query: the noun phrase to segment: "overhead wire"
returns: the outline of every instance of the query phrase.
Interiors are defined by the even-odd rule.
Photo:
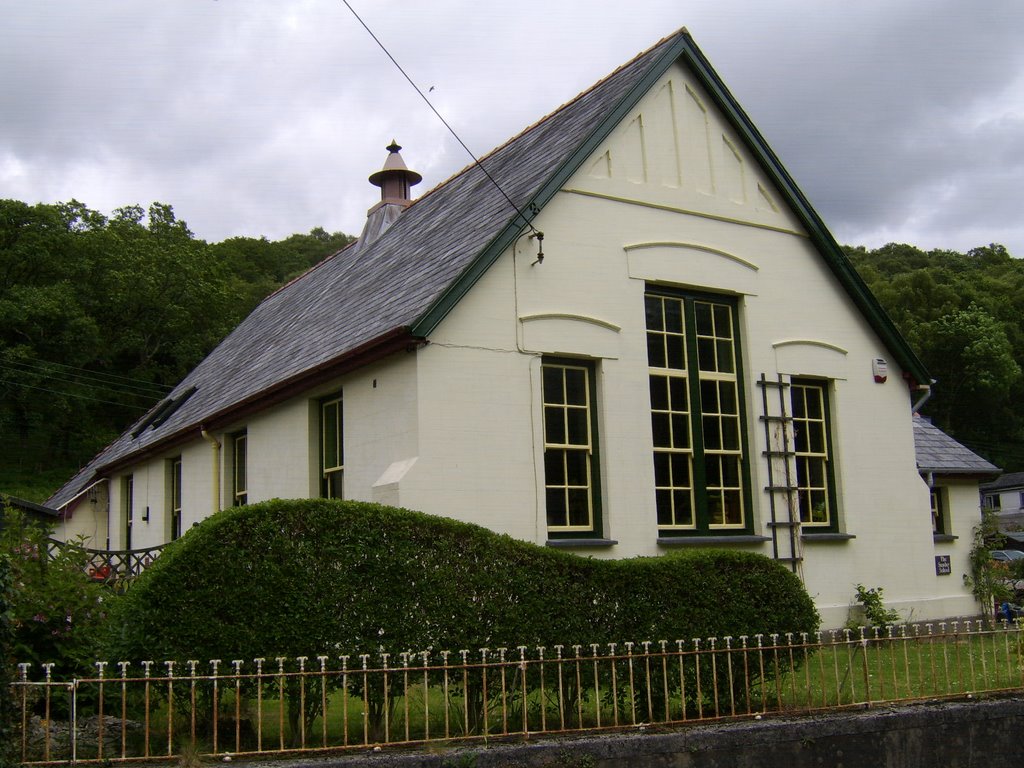
[[[539,241],[543,241],[543,233],[536,229],[519,207],[513,201],[449,123],[434,106],[420,87],[416,84],[383,43],[350,4],[347,0],[342,0],[343,3],[413,88],[430,109],[458,142],[475,163],[518,215]]]
[[[105,373],[49,361],[37,361],[8,359],[0,361],[0,368],[37,374],[60,375],[65,376],[84,386],[96,388],[102,387],[118,390],[128,394],[159,397],[170,391],[173,387],[140,379]]]
[[[134,404],[123,402],[118,402],[67,391],[62,391],[44,387],[37,386],[14,380],[8,380],[4,385],[12,385],[69,397],[122,407],[143,410],[149,408],[151,404],[147,405]]]

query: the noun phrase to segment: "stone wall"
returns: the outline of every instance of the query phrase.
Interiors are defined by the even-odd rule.
[[[479,768],[775,768],[799,768],[881,766],[888,768],[916,768],[920,766],[985,766],[989,768],[1019,768],[1024,758],[1024,697],[890,707],[819,716],[741,722],[666,730],[610,734],[597,737],[554,739],[533,743],[511,743],[455,748],[424,754],[361,753],[342,757],[287,761],[289,768]]]

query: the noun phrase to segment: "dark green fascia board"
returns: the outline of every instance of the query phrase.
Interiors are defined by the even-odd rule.
[[[895,355],[900,366],[919,384],[928,384],[932,381],[926,367],[897,328],[848,259],[818,214],[745,112],[733,96],[705,56],[687,32],[683,30],[682,34],[686,47],[684,59],[689,68],[712,97],[734,129],[740,134],[762,168],[769,176],[808,231],[811,240],[823,257],[828,266],[886,346]]]
[[[762,168],[773,181],[806,228],[827,264],[887,347],[893,352],[902,368],[922,385],[932,382],[927,370],[853,267],[817,213],[684,27],[647,71],[523,207],[523,212],[531,221],[667,70],[678,61],[682,61],[707,90],[734,129],[740,134]],[[529,225],[517,212],[487,246],[412,325],[411,331],[414,336],[427,337],[485,272]]]
[[[540,211],[646,93],[680,56],[684,45],[683,33],[679,32],[661,55],[649,65],[647,71],[607,114],[581,143],[522,207],[522,213],[532,221]],[[412,326],[411,331],[414,336],[427,337],[458,302],[497,259],[523,232],[529,225],[517,212],[488,245],[429,307]]]

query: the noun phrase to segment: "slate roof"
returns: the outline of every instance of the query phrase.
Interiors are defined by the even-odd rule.
[[[999,473],[1000,469],[955,440],[925,418],[916,415],[913,419],[913,427],[916,457],[919,472],[943,475],[960,475],[993,476]]]
[[[63,508],[102,474],[198,437],[201,429],[216,429],[323,380],[426,337],[550,199],[671,65],[680,62],[700,80],[803,223],[830,268],[905,370],[918,381],[929,382],[926,370],[873,298],[815,212],[684,29],[663,40],[482,159],[489,174],[501,184],[501,191],[473,164],[413,203],[381,237],[364,247],[343,249],[266,299],[177,386],[169,397],[182,402],[155,420],[156,408],[106,448],[46,502]],[[505,195],[524,213],[514,212]]]
[[[999,491],[1016,488],[1024,488],[1024,472],[1003,473],[999,478],[992,482],[983,484],[979,487],[982,491],[987,492]]]

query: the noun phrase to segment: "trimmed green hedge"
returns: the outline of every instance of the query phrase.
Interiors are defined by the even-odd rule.
[[[722,550],[701,550],[655,558],[595,560],[518,541],[477,526],[415,512],[365,503],[318,500],[277,500],[218,513],[169,546],[114,608],[106,650],[112,659],[222,659],[415,650],[450,650],[545,645],[718,637],[777,632],[814,632],[818,627],[818,612],[798,579],[784,567],[760,555]]]

